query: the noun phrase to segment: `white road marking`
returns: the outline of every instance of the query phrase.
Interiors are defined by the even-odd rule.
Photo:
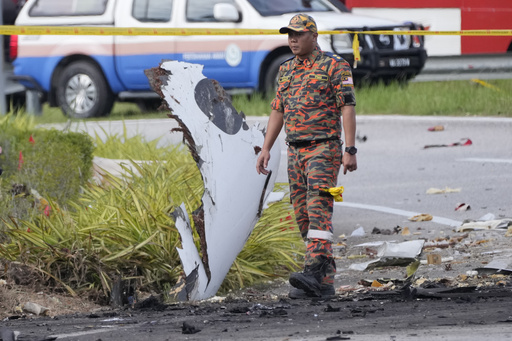
[[[408,217],[412,217],[421,213],[396,209],[388,207],[356,203],[344,202],[336,202],[333,204],[340,206],[370,210],[391,214],[393,214]],[[461,226],[462,222],[453,220],[452,219],[435,216],[433,216],[432,222],[444,225],[455,227]]]
[[[119,327],[115,327],[109,326],[107,327],[103,327],[103,329],[97,329],[79,332],[74,333],[62,334],[57,334],[49,336],[50,337],[58,339],[71,338],[73,338],[82,336],[86,335],[97,334],[106,332],[110,332],[121,329]]]
[[[505,159],[485,158],[465,158],[463,159],[459,159],[456,161],[469,162],[489,163],[507,163],[512,164],[512,159]]]

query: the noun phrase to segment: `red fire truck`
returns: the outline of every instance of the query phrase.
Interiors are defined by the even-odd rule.
[[[422,24],[427,29],[434,31],[485,30],[512,30],[512,1],[508,0],[415,0],[404,1],[400,0],[344,0],[345,5],[356,14],[371,15],[404,21],[408,20]],[[425,36],[425,45],[429,56],[501,53],[512,52],[512,36],[439,36]]]

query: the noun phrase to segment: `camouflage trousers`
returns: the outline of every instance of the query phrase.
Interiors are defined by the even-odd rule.
[[[333,235],[332,221],[333,205],[333,199],[331,195],[321,190],[336,186],[342,158],[341,141],[335,140],[303,147],[295,147],[290,145],[288,149],[288,175],[290,186],[290,194],[296,220],[302,237],[306,243],[305,267],[313,265],[325,256],[328,260],[329,264],[323,284],[333,284],[336,268],[332,249]]]

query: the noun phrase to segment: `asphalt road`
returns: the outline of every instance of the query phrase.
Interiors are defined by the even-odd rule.
[[[344,202],[335,206],[334,229],[339,242],[347,243],[349,251],[342,250],[335,285],[354,285],[362,278],[395,276],[388,271],[360,272],[348,270],[350,247],[361,242],[423,238],[427,240],[454,233],[454,228],[467,219],[476,220],[489,213],[498,219],[512,216],[512,118],[359,116],[358,121],[358,171],[339,176],[339,184],[345,187]],[[496,286],[487,291],[474,287],[469,292],[416,294],[411,297],[390,293],[379,296],[351,294],[331,301],[297,301],[279,300],[289,287],[286,283],[244,293],[218,303],[209,302],[161,307],[152,305],[147,309],[96,312],[88,315],[62,317],[58,319],[42,318],[31,320],[8,321],[2,324],[27,336],[52,335],[60,340],[345,340],[506,340],[512,336],[510,307],[512,296],[510,282],[504,286]],[[465,251],[469,244],[443,251],[456,258],[449,266],[421,266],[417,275],[433,278],[459,275],[489,262],[493,254],[500,252],[509,260],[511,255],[510,239],[493,231],[463,237],[471,241],[484,239],[488,241],[482,248]],[[180,142],[181,136],[168,133],[175,125],[171,119],[125,122],[128,134],[142,133],[150,139],[162,136],[161,144]],[[70,128],[93,132],[101,127],[113,133],[121,133],[122,122],[91,122]],[[390,229],[407,226],[413,231],[422,235],[405,237],[397,235],[387,236],[370,234],[374,228]],[[281,133],[279,140],[282,152],[277,182],[286,182],[284,137]],[[432,222],[412,223],[408,218],[419,213],[433,214]],[[460,189],[458,193],[426,194],[429,188]],[[184,321],[199,330],[198,334],[183,334]],[[361,226],[366,236],[351,238],[351,233]],[[266,124],[266,118],[249,118],[249,123]],[[454,210],[461,203],[467,203],[471,209],[464,211]],[[444,131],[429,131],[430,127],[443,125]],[[471,145],[454,145],[469,141]]]

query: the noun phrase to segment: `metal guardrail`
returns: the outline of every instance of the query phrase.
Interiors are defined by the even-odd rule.
[[[512,79],[512,53],[507,53],[503,54],[487,54],[475,55],[453,56],[429,57],[422,71],[413,81],[417,82],[426,81],[466,80],[474,78],[489,79]]]

